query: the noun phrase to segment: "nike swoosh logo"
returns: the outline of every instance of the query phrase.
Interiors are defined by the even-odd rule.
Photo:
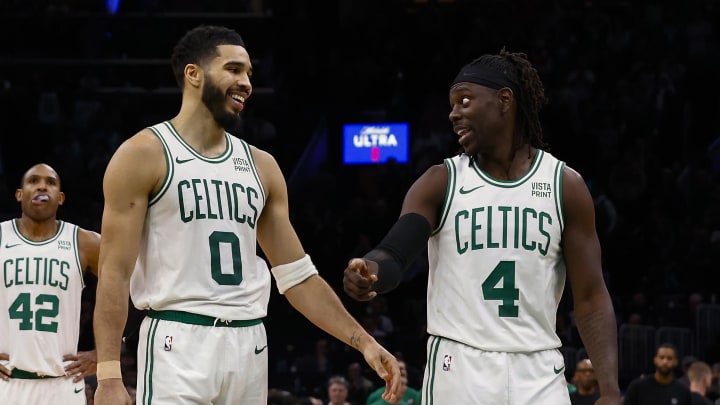
[[[196,158],[182,159],[178,158],[180,157],[176,157],[176,163],[181,164],[194,160]]]
[[[564,364],[560,369],[559,369],[554,366],[553,365],[553,370],[555,374],[560,374],[565,368]]]
[[[79,393],[79,392],[83,391],[84,387],[80,388],[75,388],[74,391],[75,393]]]
[[[261,353],[266,349],[268,345],[267,344],[261,348],[255,347],[255,353],[256,355]]]
[[[462,194],[467,194],[472,192],[480,188],[484,187],[484,185],[481,185],[476,187],[465,190],[462,185],[460,189],[459,188],[459,193]]]
[[[10,248],[15,247],[20,245],[19,243],[17,244],[7,244],[6,243],[5,248]]]

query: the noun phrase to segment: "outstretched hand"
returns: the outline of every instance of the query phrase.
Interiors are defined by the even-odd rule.
[[[397,359],[379,344],[376,342],[362,352],[367,363],[375,370],[379,377],[385,381],[385,390],[382,396],[383,400],[390,403],[398,403],[401,398],[399,394],[402,384],[402,378],[399,365]]]
[[[378,268],[377,263],[369,260],[358,258],[354,258],[349,261],[347,268],[344,271],[344,276],[343,280],[344,290],[350,297],[358,301],[369,301],[377,295],[377,292],[371,290],[372,286],[378,279]]]
[[[90,351],[82,351],[77,353],[77,355],[66,355],[63,357],[63,361],[74,361],[65,367],[66,375],[69,377],[73,377],[73,382],[78,382],[84,380],[85,377],[95,374],[97,369],[97,355],[95,350]]]

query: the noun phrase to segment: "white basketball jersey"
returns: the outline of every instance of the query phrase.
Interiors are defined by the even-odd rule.
[[[65,376],[63,355],[76,355],[80,329],[81,296],[84,283],[77,236],[78,230],[77,226],[60,220],[57,234],[48,240],[38,242],[29,240],[20,234],[15,219],[0,223],[0,259],[2,263],[2,283],[0,290],[0,352],[9,354],[10,359],[7,363],[10,367],[49,376]]]
[[[208,158],[199,154],[184,141],[168,121],[150,128],[163,144],[167,166],[167,174],[161,189],[149,202],[139,255],[131,279],[130,290],[133,303],[138,309],[173,310],[232,320],[257,319],[265,316],[270,295],[270,274],[264,262],[256,257],[256,238],[257,222],[264,206],[266,197],[248,143],[226,133],[226,150],[218,157]]]
[[[429,270],[427,320],[429,334],[445,337],[483,350],[494,351],[533,351],[559,347],[561,343],[555,331],[556,311],[564,289],[565,267],[560,245],[563,226],[562,197],[562,173],[565,164],[539,149],[527,173],[514,181],[497,180],[485,173],[464,154],[445,160],[448,173],[448,187],[438,227],[433,232],[428,244]]]

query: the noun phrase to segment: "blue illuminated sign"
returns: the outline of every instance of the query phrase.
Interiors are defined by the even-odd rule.
[[[409,147],[409,132],[407,123],[367,123],[363,124],[343,124],[343,164],[370,164],[385,163],[391,159],[399,163],[407,163]]]

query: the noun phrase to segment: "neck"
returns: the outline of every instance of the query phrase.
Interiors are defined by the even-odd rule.
[[[660,372],[656,371],[654,375],[656,381],[662,384],[668,384],[673,381],[673,374],[671,373],[667,374],[669,375],[664,375]]]
[[[171,121],[180,136],[191,146],[198,152],[204,155],[213,153],[220,149],[220,154],[224,150],[225,144],[225,131],[214,118],[212,114],[200,99],[191,99],[183,96],[183,102],[179,113]]]
[[[24,215],[22,217],[18,218],[16,222],[21,235],[32,241],[41,241],[49,239],[57,233],[59,222],[54,217],[41,221],[36,221]]]
[[[695,392],[703,396],[705,396],[707,391],[707,388],[705,384],[700,382],[694,382],[690,381],[690,387],[689,387],[692,392]]]
[[[493,154],[480,154],[477,158],[481,168],[495,178],[501,180],[514,180],[524,176],[531,164],[533,158],[537,152],[535,148],[525,143],[520,145],[509,145],[509,149],[501,150]]]

